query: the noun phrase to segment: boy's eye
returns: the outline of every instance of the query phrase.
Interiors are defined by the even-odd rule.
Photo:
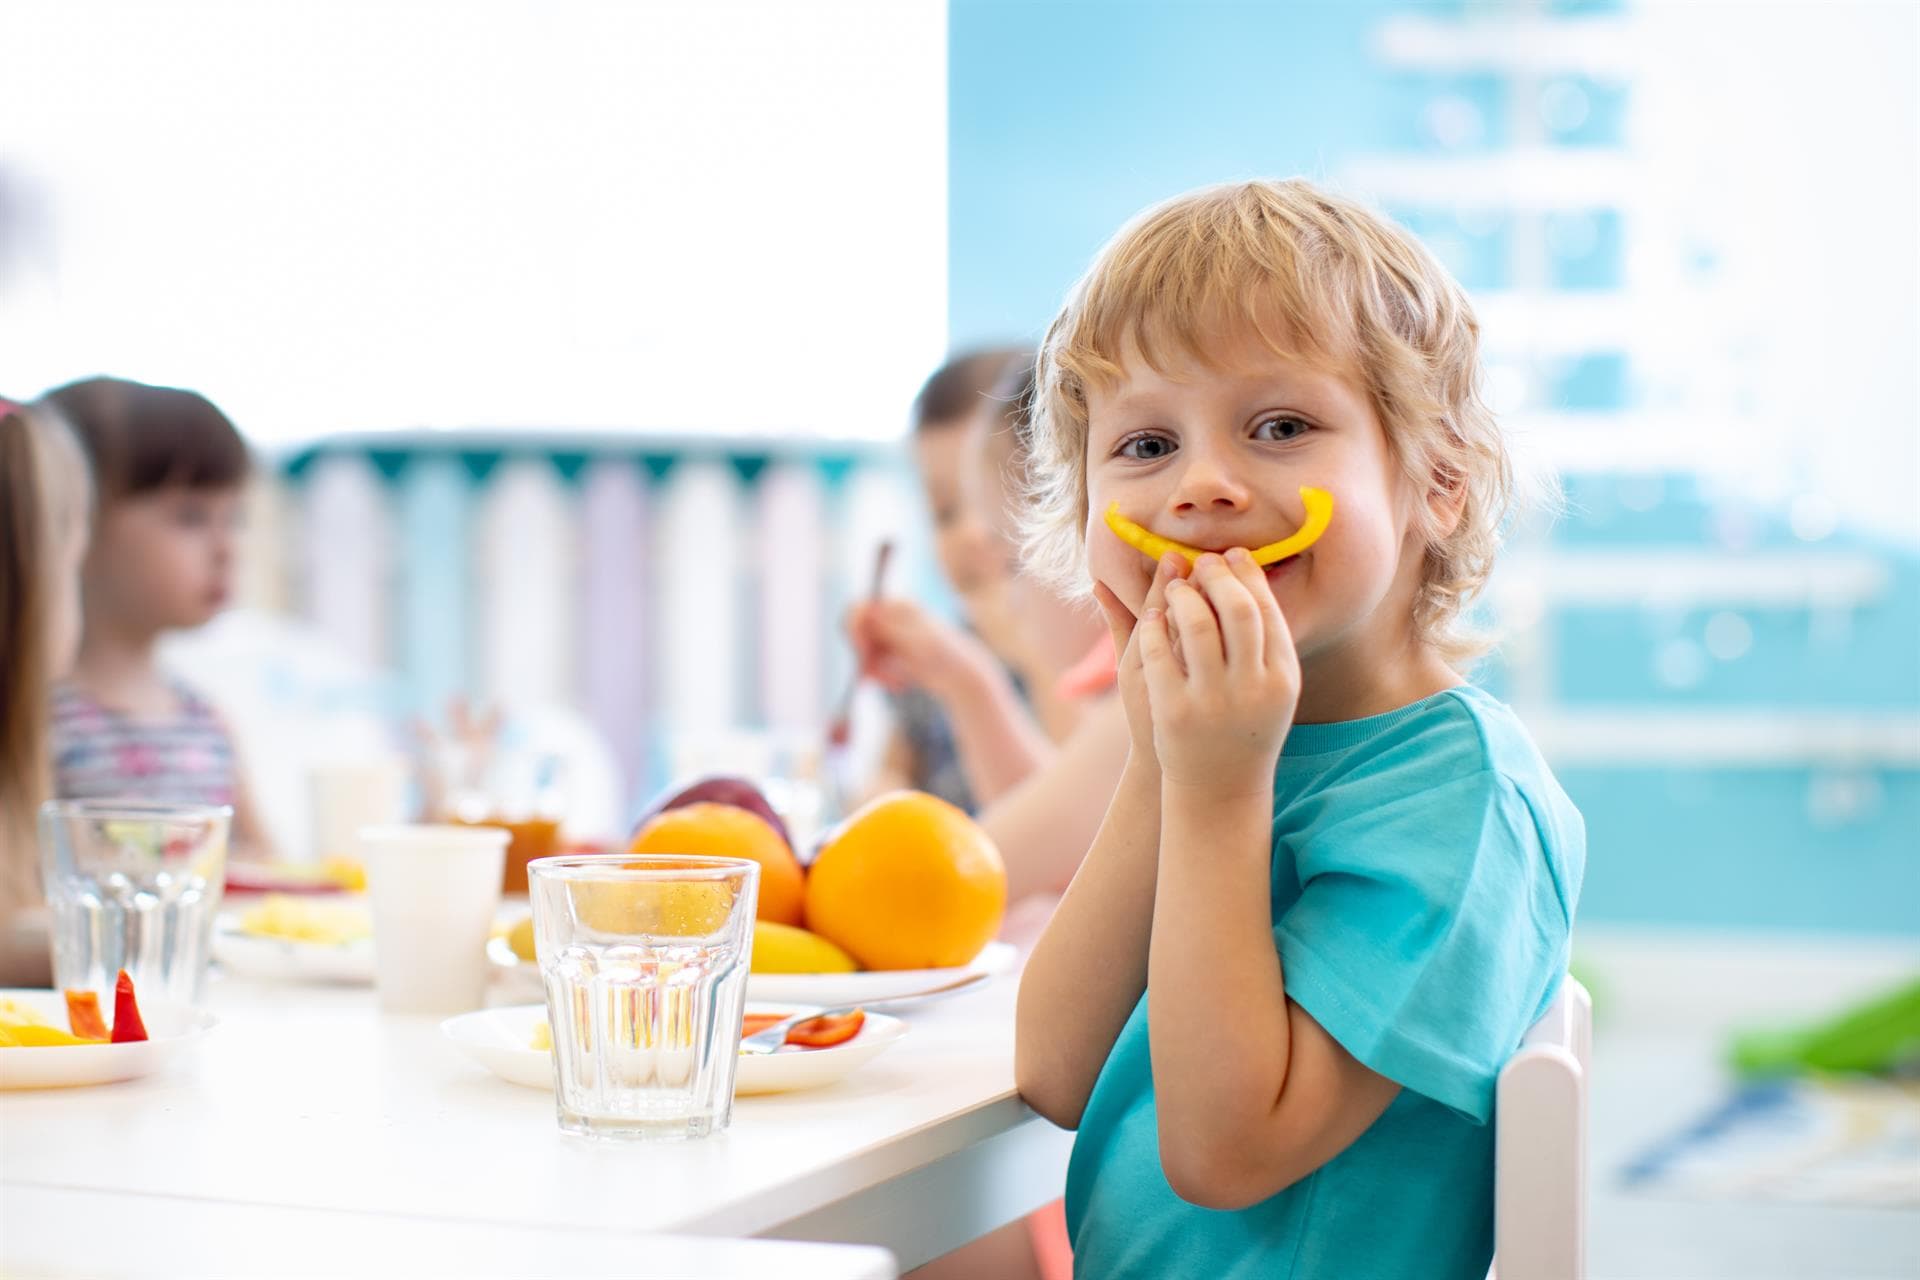
[[[1172,441],[1164,436],[1153,434],[1142,434],[1130,438],[1121,444],[1118,451],[1120,455],[1138,460],[1147,461],[1157,460],[1169,455],[1175,447]]]
[[[1307,423],[1297,418],[1285,416],[1276,416],[1262,420],[1255,428],[1255,438],[1263,440],[1283,441],[1295,439],[1311,430]]]

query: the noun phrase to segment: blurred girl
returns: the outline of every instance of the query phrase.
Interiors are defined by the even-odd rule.
[[[1012,348],[975,350],[955,356],[928,378],[915,400],[911,413],[914,453],[935,536],[934,547],[941,572],[957,598],[966,626],[957,628],[910,601],[894,599],[854,607],[847,625],[863,672],[878,679],[889,691],[896,725],[880,764],[867,786],[868,795],[908,787],[933,793],[971,812],[1005,785],[998,761],[1008,751],[1022,759],[1037,746],[1031,720],[1022,709],[1018,684],[995,655],[994,639],[1002,631],[994,584],[1006,571],[1006,559],[962,491],[972,420],[1007,364],[1024,353]],[[952,712],[957,705],[972,713],[965,723],[956,726]]]
[[[72,664],[80,633],[79,574],[88,539],[90,488],[83,456],[69,434],[57,422],[0,401],[0,986],[43,986],[52,980],[47,928],[38,876],[35,831],[36,809],[50,794],[48,739],[50,685]]]
[[[84,628],[72,678],[55,691],[53,728],[55,789],[62,798],[124,798],[232,806],[234,851],[241,856],[264,857],[270,852],[225,724],[201,695],[161,671],[155,660],[156,642],[168,631],[202,626],[225,605],[230,594],[235,536],[249,464],[246,446],[227,417],[197,392],[96,377],[49,392],[46,401],[70,424],[92,463],[99,498],[92,543],[83,568]]]

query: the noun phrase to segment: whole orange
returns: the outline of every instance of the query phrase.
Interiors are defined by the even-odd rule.
[[[800,925],[803,911],[804,873],[788,844],[770,824],[754,813],[728,805],[704,802],[663,811],[636,831],[627,851],[637,854],[677,854],[750,858],[761,865],[756,918],[791,925]]]
[[[1005,910],[1007,887],[1004,865],[995,844],[963,811],[938,798],[921,792],[903,791],[881,796],[851,816],[825,841],[806,875],[806,927],[842,947],[869,969],[890,970],[957,966],[970,962],[995,935]]]

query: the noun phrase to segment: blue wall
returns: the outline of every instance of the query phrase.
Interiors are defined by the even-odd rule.
[[[954,346],[1039,334],[1094,251],[1127,217],[1152,202],[1208,182],[1269,175],[1326,176],[1328,159],[1384,143],[1395,131],[1396,102],[1376,91],[1379,77],[1365,57],[1368,30],[1381,15],[1405,7],[1364,0],[1353,3],[1020,3],[1001,0],[950,0],[949,135],[950,335]]]
[[[1331,176],[1356,153],[1433,151],[1426,107],[1441,92],[1480,110],[1483,128],[1462,150],[1494,150],[1506,144],[1507,86],[1498,75],[1414,72],[1383,67],[1371,55],[1371,28],[1391,14],[1461,15],[1464,4],[1348,3],[1014,3],[950,0],[950,323],[953,345],[1037,336],[1100,244],[1142,206],[1203,183],[1253,176]],[[1596,921],[1920,933],[1920,774],[1910,764],[1870,762],[1837,768],[1565,766],[1561,776],[1588,819],[1591,844],[1584,917]],[[1745,611],[1753,645],[1737,658],[1713,661],[1684,688],[1659,675],[1659,652],[1677,636],[1697,640],[1712,609],[1566,608],[1546,621],[1556,663],[1552,699],[1562,710],[1830,711],[1920,716],[1920,568],[1912,549],[1876,546],[1840,530],[1817,550],[1871,554],[1889,564],[1891,588],[1854,612],[1836,653],[1804,608]],[[1722,510],[1689,476],[1661,477],[1649,502],[1644,479],[1624,503],[1612,476],[1569,476],[1569,514],[1553,534],[1557,547],[1741,555],[1723,536]],[[1546,227],[1552,287],[1585,292],[1620,288],[1628,226],[1615,208],[1559,212]],[[1500,215],[1463,222],[1446,209],[1388,208],[1429,242],[1471,291],[1506,285],[1510,222]],[[1633,369],[1625,353],[1598,349],[1556,361],[1544,370],[1545,402],[1558,411],[1600,416],[1633,406]],[[1630,85],[1584,82],[1585,118],[1546,134],[1552,146],[1620,147]],[[1755,546],[1789,553],[1806,549],[1779,513],[1759,513]],[[1587,14],[1619,5],[1559,2],[1548,13]],[[1496,659],[1483,676],[1498,691],[1505,677]]]

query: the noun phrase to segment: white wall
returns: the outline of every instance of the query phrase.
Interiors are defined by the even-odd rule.
[[[1635,48],[1645,60],[1633,85],[1633,143],[1646,172],[1635,216],[1660,222],[1633,242],[1651,254],[1629,264],[1634,292],[1660,339],[1635,348],[1641,365],[1664,347],[1667,363],[1650,371],[1676,409],[1706,418],[1738,418],[1751,424],[1750,433],[1728,441],[1716,469],[1777,500],[1799,500],[1795,518],[1823,528],[1837,516],[1908,539],[1920,539],[1920,5],[1859,0],[1758,4],[1717,0],[1661,0],[1636,6]],[[1696,246],[1712,254],[1710,272],[1688,262]]]
[[[881,437],[897,434],[917,382],[942,354],[945,325],[945,6],[936,0],[865,0],[266,5],[179,3],[88,5],[0,0],[0,44],[7,66],[0,122],[0,175],[11,194],[10,252],[0,257],[0,388],[17,395],[100,370],[203,389],[259,440],[289,440],[347,428],[505,426]]]

